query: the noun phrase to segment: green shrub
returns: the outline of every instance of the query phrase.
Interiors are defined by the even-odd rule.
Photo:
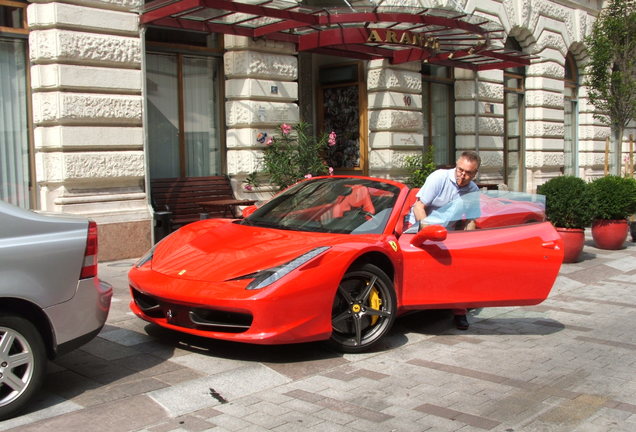
[[[308,134],[309,124],[302,122],[294,126],[284,124],[280,126],[281,133],[267,141],[263,159],[264,173],[268,176],[271,183],[283,189],[308,176],[324,175],[330,172],[324,158],[328,145],[335,145],[335,134],[330,135],[324,134],[318,138]]]
[[[630,177],[622,177],[614,175],[610,175],[593,180],[589,185],[595,198],[596,204],[594,215],[595,219],[617,220],[621,219],[625,219],[636,211],[636,180]]]
[[[568,228],[575,228],[582,229],[591,224],[594,216],[594,197],[589,186],[583,179],[572,176],[560,176],[551,179],[544,184],[538,187],[537,193],[546,196],[546,214],[547,218],[555,227]]]
[[[405,182],[410,188],[418,188],[422,187],[426,179],[431,173],[438,168],[433,160],[433,147],[429,146],[428,150],[420,154],[407,156],[404,160],[404,168],[407,170],[408,176]]]

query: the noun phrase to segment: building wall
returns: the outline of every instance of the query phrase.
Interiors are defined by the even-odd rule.
[[[574,55],[580,76],[578,129],[579,151],[579,169],[577,175],[587,179],[604,175],[606,137],[610,136],[610,129],[593,116],[594,109],[589,102],[584,84],[587,59],[583,40],[589,33],[603,2],[586,0],[576,1],[525,0],[499,1],[468,0],[462,3],[466,10],[497,21],[502,24],[507,34],[519,42],[524,52],[538,57],[526,69],[526,147],[525,160],[526,190],[535,191],[537,186],[562,173],[564,158],[563,148],[564,142],[564,69],[566,57],[569,51]],[[496,117],[503,119],[503,91],[500,98],[492,91],[480,91],[480,98],[485,94],[495,105]],[[498,141],[500,127],[494,123],[479,132],[493,137],[494,143]],[[492,174],[499,161],[496,155],[486,155],[486,162]],[[622,153],[629,151],[627,142],[631,130],[626,131]],[[499,87],[500,79],[492,77],[485,80]]]
[[[589,33],[602,2],[598,1],[473,1],[457,2],[468,12],[483,16],[501,24],[509,36],[513,37],[521,44],[523,51],[536,57],[526,69],[525,92],[525,189],[531,192],[547,180],[562,173],[564,162],[564,69],[567,52],[574,54],[580,76],[578,130],[579,152],[579,176],[589,179],[604,175],[606,137],[610,136],[610,129],[593,116],[594,109],[588,101],[584,73],[587,62],[583,39]],[[469,149],[478,149],[484,160],[479,180],[485,183],[502,182],[504,119],[503,72],[498,70],[475,73],[461,69],[455,69],[455,108],[456,148],[458,152]],[[374,175],[399,177],[401,161],[409,152],[409,145],[421,141],[416,113],[396,102],[395,95],[388,95],[388,89],[394,85],[401,94],[409,94],[408,83],[419,68],[393,67],[384,63],[370,62],[368,79],[369,91],[371,160],[370,173]],[[626,130],[622,151],[625,158],[629,150],[629,135],[635,133],[633,128]],[[411,100],[421,102],[417,91],[413,91]],[[486,110],[486,105],[493,106],[493,111]],[[391,115],[400,121],[391,122]]]
[[[276,127],[282,123],[295,123],[299,122],[298,89],[298,59],[293,44],[263,40],[252,40],[243,36],[224,35],[225,53],[224,58],[226,110],[226,120],[227,174],[232,178],[236,198],[241,198],[261,200],[270,197],[273,189],[265,187],[247,191],[241,186],[248,174],[261,169],[260,161],[264,144],[256,140],[258,133],[266,133],[272,137]]]
[[[97,220],[100,230],[100,259],[105,260],[139,256],[151,245],[152,218],[145,185],[146,171],[144,107],[143,46],[138,10],[143,0],[76,0],[69,2],[34,1],[28,8],[34,138],[39,208],[48,211],[80,214]],[[561,173],[563,162],[563,82],[565,58],[569,50],[574,54],[581,74],[587,61],[583,42],[601,5],[599,1],[538,0],[490,1],[467,0],[456,2],[469,11],[501,23],[508,34],[515,37],[525,52],[538,57],[526,71],[526,190],[531,191],[548,179]],[[224,39],[226,170],[233,180],[237,197],[261,199],[272,193],[268,188],[247,192],[240,186],[247,175],[258,168],[263,146],[255,140],[259,132],[271,133],[280,122],[298,122],[298,56],[293,45],[226,35]],[[421,79],[419,63],[395,65],[380,60],[367,62],[369,174],[400,179],[403,175],[403,158],[422,149]],[[500,183],[503,158],[503,71],[474,72],[457,69],[455,88],[456,150],[479,149],[484,161],[480,181]],[[610,129],[595,120],[583,86],[579,96],[579,174],[586,178],[602,175],[605,144]]]
[[[145,192],[145,163],[143,147],[142,45],[140,37],[138,14],[132,10],[141,4],[141,0],[85,0],[77,2],[38,2],[30,4],[27,11],[29,31],[34,139],[39,210],[77,214],[92,218],[97,222],[100,235],[100,256],[102,260],[139,256],[150,246],[151,219]]]
[[[368,62],[367,80],[369,123],[369,173],[374,176],[383,177],[400,178],[403,174],[404,157],[419,151],[423,148],[422,80],[420,73],[420,63],[414,62],[398,65],[391,65],[387,60],[376,60]]]
[[[525,189],[530,192],[549,179],[562,173],[564,161],[564,69],[566,57],[569,51],[575,55],[580,76],[579,107],[579,175],[588,179],[603,175],[605,142],[611,129],[594,118],[584,85],[584,71],[587,61],[584,46],[584,37],[589,33],[602,1],[488,1],[465,0],[457,3],[470,13],[483,16],[502,25],[507,35],[516,38],[524,52],[536,57],[526,69],[525,89],[525,153]],[[422,144],[422,119],[418,110],[421,106],[421,83],[418,64],[393,66],[385,62],[371,61],[368,68],[370,167],[370,175],[399,178],[404,173],[400,168],[405,156],[418,151]],[[457,152],[470,149],[479,151],[483,160],[479,181],[486,183],[503,183],[504,90],[502,70],[475,72],[463,69],[455,69],[455,127]],[[623,152],[628,152],[627,136],[634,130],[627,130]],[[408,95],[412,105],[407,107],[401,100]],[[406,0],[402,4],[414,3]]]

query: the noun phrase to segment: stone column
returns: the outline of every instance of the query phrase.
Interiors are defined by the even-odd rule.
[[[531,192],[536,191],[537,186],[545,183],[548,179],[560,174],[565,162],[564,155],[564,70],[562,65],[558,63],[557,59],[551,60],[544,58],[542,62],[536,62],[527,68],[525,101],[526,99],[526,156],[526,189]]]
[[[236,196],[251,199],[263,199],[268,197],[270,190],[265,188],[247,192],[242,186],[243,181],[247,175],[254,171],[261,171],[262,150],[266,144],[257,141],[258,133],[266,133],[271,137],[280,123],[296,124],[299,120],[298,95],[298,62],[294,44],[263,40],[256,41],[242,36],[225,35],[224,39],[226,52],[224,56],[227,140],[227,173],[232,179]]]
[[[594,117],[596,108],[590,103],[586,86],[580,86],[578,104],[579,112],[579,171],[578,175],[583,178],[590,180],[604,175],[606,139],[610,137],[610,153],[609,155],[611,167],[611,129],[609,126],[602,124],[600,120]]]
[[[579,173],[576,174],[583,178],[590,180],[604,175],[606,139],[611,137],[611,128],[603,123],[597,118],[593,117],[597,109],[590,102],[588,94],[588,87],[584,85],[586,79],[585,70],[589,60],[582,47],[574,53],[576,57],[581,57],[581,61],[577,61],[580,73],[579,80],[580,85],[578,94],[579,126]],[[610,165],[611,163],[611,143],[610,145]]]
[[[81,215],[95,220],[98,224],[101,261],[139,256],[150,246],[151,215],[148,210],[144,185],[145,164],[143,152],[141,50],[137,14],[130,11],[141,4],[141,0],[79,0],[72,3],[40,2],[28,6],[28,15],[36,172],[40,210]]]
[[[422,81],[419,62],[414,62],[393,66],[386,60],[374,60],[369,62],[369,67],[367,78],[369,129],[369,175],[379,177],[388,177],[396,179],[405,177],[404,162],[405,157],[422,151],[423,147]]]

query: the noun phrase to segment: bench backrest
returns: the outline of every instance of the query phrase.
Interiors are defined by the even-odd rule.
[[[228,176],[211,176],[207,177],[192,177],[151,179],[151,199],[153,208],[156,212],[167,211],[172,212],[171,220],[173,230],[186,224],[200,219],[200,215],[203,211],[198,202],[222,199],[234,199],[232,188]],[[210,217],[224,217],[223,209],[219,207],[218,211],[208,211]]]

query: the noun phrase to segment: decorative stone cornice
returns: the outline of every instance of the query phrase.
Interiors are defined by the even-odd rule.
[[[98,65],[117,65],[121,67],[139,68],[141,60],[141,46],[139,38],[122,36],[87,33],[67,30],[49,29],[50,30],[34,31],[30,33],[30,54],[31,62],[35,64],[55,62],[66,63],[78,63]]]
[[[142,151],[111,152],[80,152],[64,153],[60,152],[46,153],[40,153],[36,154],[37,174],[37,181],[45,183],[71,182],[85,179],[112,178],[143,178],[145,170],[144,165],[144,155]]]
[[[241,101],[230,101],[226,103],[226,123],[228,127],[236,127],[273,126],[284,122],[291,123],[297,123],[299,120],[299,112],[298,105],[293,103],[284,103],[260,101],[243,100]]]
[[[421,131],[423,126],[423,114],[419,112],[399,110],[383,110],[379,111],[372,111],[369,115],[369,129],[372,131],[388,130],[395,131],[412,131],[414,130]]]
[[[398,70],[390,68],[383,68],[381,69],[373,69],[368,71],[367,82],[367,87],[369,92],[373,91],[382,90],[399,91],[408,93],[411,92],[421,92],[422,86],[421,73],[404,70]]]
[[[142,100],[140,96],[128,96],[70,93],[53,92],[51,93],[37,93],[33,94],[34,108],[34,124],[41,124],[94,124],[98,122],[124,125],[141,124],[142,110]]]
[[[296,56],[267,53],[251,51],[229,51],[224,54],[224,65],[225,73],[228,78],[252,78],[289,81],[294,80],[298,78],[298,62]]]

